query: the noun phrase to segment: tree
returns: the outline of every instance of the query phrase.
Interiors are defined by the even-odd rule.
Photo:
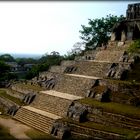
[[[8,81],[6,80],[16,79],[17,78],[16,74],[10,73],[10,66],[6,64],[2,61],[0,61],[0,85],[1,87],[1,82]]]
[[[91,47],[91,49],[95,48],[102,45],[103,44],[101,43],[106,44],[110,38],[111,34],[112,27],[113,27],[115,23],[120,21],[124,20],[124,19],[123,15],[119,16],[119,17],[112,15],[107,15],[106,18],[103,18],[103,17],[100,19],[96,18],[98,19],[92,19],[94,20],[88,19],[89,20],[88,25],[89,23],[89,26],[81,25],[82,26],[82,30],[79,31],[81,34],[80,38],[85,42],[83,43],[87,43],[86,44],[85,48],[88,49]]]
[[[40,73],[38,72],[46,71],[51,67],[49,66],[55,65],[59,65],[64,58],[65,57],[61,56],[60,55],[58,52],[54,51],[53,52],[49,53],[51,54],[45,53],[45,55],[44,55],[38,60],[38,64],[32,67],[33,68],[29,71],[28,72],[26,76],[26,79],[30,79],[38,75]]]
[[[2,61],[0,61],[0,74],[3,74],[10,71],[10,66],[9,66]]]
[[[49,54],[55,56],[59,56],[60,55],[59,52],[53,51]]]
[[[67,60],[74,60],[75,58],[75,56],[82,55],[83,55],[84,50],[83,50],[85,46],[85,43],[81,42],[76,42],[73,46],[73,47],[70,51],[69,50],[65,56],[64,54],[64,59]]]
[[[33,58],[16,58],[16,61],[19,65],[24,66],[26,64],[36,64],[37,62],[37,60]]]
[[[15,59],[9,54],[4,54],[0,56],[0,60],[2,61],[9,62],[15,62]]]
[[[76,42],[73,46],[72,51],[71,49],[71,54],[78,55],[81,53],[83,48],[82,48],[84,44],[81,42]]]

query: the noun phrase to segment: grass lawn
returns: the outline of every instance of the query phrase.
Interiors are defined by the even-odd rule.
[[[83,104],[85,104],[89,105],[93,107],[98,107],[103,108],[104,111],[108,111],[109,112],[123,115],[130,116],[130,117],[140,119],[140,107],[136,107],[129,105],[117,103],[111,102],[106,102],[108,103],[96,101],[94,99],[88,98],[84,98],[86,99],[82,99],[77,102],[79,102]]]
[[[18,104],[19,105],[23,105],[23,102],[19,99],[9,95],[10,94],[6,94],[6,91],[2,89],[0,89],[0,97],[9,99],[10,100]]]
[[[92,122],[88,122],[80,123],[74,121],[70,119],[65,118],[65,119],[62,120],[65,121],[69,123],[71,126],[71,124],[75,124],[79,126],[87,128],[94,129],[107,132],[118,134],[126,136],[126,139],[134,139],[136,135],[140,134],[140,131],[134,131],[130,129],[122,128],[118,127],[108,126]]]
[[[21,87],[22,88],[34,90],[38,92],[42,90],[43,90],[43,88],[39,86],[35,85],[37,86],[33,85],[27,83],[27,84],[18,83],[18,84],[15,85],[18,86],[20,88]]]

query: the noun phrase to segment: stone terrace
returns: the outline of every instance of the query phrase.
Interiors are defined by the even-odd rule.
[[[79,75],[74,75],[76,76],[68,74],[63,74],[65,75],[59,75],[61,76],[57,79],[57,83],[55,87],[54,86],[54,90],[61,92],[62,92],[74,95],[79,96],[85,97],[85,92],[93,85],[93,81],[95,81],[95,79],[96,78],[87,76],[83,77]]]
[[[34,101],[31,105],[31,106],[48,112],[61,116],[66,116],[68,108],[74,100],[82,99],[82,97],[78,96],[76,96],[65,93],[58,92],[53,90],[48,90],[50,91],[41,91],[37,96]]]
[[[129,67],[132,61],[129,62],[124,60],[120,63],[120,58],[124,57],[124,51],[126,51],[132,40],[121,41],[116,40],[112,41],[111,39],[108,44],[107,48],[99,48],[94,51],[84,53],[84,55],[76,58],[74,61],[62,61],[60,66],[52,66],[48,72],[44,72],[39,75],[40,77],[36,77],[30,82],[30,86],[20,84],[13,85],[11,89],[20,93],[27,94],[31,92],[35,93],[35,97],[33,101],[27,106],[21,106],[13,118],[18,120],[39,130],[52,135],[60,139],[70,131],[72,136],[75,136],[79,138],[106,139],[140,139],[140,123],[139,119],[140,111],[139,107],[137,107],[140,103],[140,98],[139,93],[140,89],[137,84],[133,83],[126,83],[121,80],[112,80],[115,79],[112,75],[118,74],[122,75],[123,70],[134,70]],[[107,73],[112,76],[106,77]],[[102,100],[102,98],[109,99],[110,100]],[[31,85],[33,89],[29,89]],[[136,88],[137,92],[133,89]],[[86,95],[88,90],[88,96]],[[127,100],[130,100],[129,104]],[[132,103],[130,106],[130,101]],[[38,82],[42,82],[41,84]]]
[[[21,107],[14,117],[15,119],[20,121],[24,123],[29,125],[30,126],[35,128],[46,133],[50,133],[51,128],[53,123],[54,123],[54,121],[61,118],[60,116],[55,115],[48,112],[44,111],[28,106],[23,106],[25,107]]]

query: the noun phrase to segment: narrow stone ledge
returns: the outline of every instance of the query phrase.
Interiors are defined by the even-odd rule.
[[[54,90],[50,90],[48,91],[43,91],[39,92],[41,93],[53,96],[65,99],[69,100],[73,100],[71,101],[76,100],[84,98],[83,97],[69,94],[55,91]]]
[[[92,79],[102,79],[104,78],[92,76],[81,75],[75,74],[64,74],[70,76],[83,78]]]
[[[56,115],[45,111],[40,110],[30,106],[23,106],[25,107],[21,107],[23,108],[37,113],[47,117],[49,118],[56,119],[61,119],[62,117]]]

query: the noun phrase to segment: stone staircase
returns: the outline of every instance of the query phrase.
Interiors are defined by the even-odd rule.
[[[21,121],[21,122],[26,124],[37,129],[46,133],[50,133],[52,125],[55,121],[55,120],[60,119],[61,119],[61,117],[45,111],[40,110],[30,106],[24,106],[22,107],[21,107],[14,117],[17,120]]]
[[[68,108],[71,104],[73,100],[76,100],[81,99],[83,98],[79,96],[75,96],[70,94],[58,92],[53,90],[48,90],[50,91],[41,91],[37,96],[34,101],[31,105],[31,106],[48,112],[61,116],[66,117]]]
[[[106,49],[106,50],[99,51],[96,55],[95,60],[99,62],[103,61],[108,62],[118,62],[121,56],[123,55],[124,51],[119,51],[121,50],[115,51],[117,50],[113,51],[115,50],[110,50]]]
[[[78,69],[74,72],[71,72],[75,74],[84,75],[91,76],[100,77],[102,78],[106,76],[106,74],[110,68],[112,64],[113,63],[108,62],[110,63],[106,62],[100,62],[96,61],[96,62],[93,60],[89,60],[85,61],[80,61],[75,64],[75,65],[77,68]]]
[[[85,94],[88,89],[92,87],[90,86],[92,86],[94,81],[95,81],[97,77],[87,76],[72,74],[62,74],[64,75],[59,75],[61,76],[57,79],[57,83],[55,87],[54,86],[54,90],[61,92],[62,92],[74,95],[79,96],[85,97]]]

